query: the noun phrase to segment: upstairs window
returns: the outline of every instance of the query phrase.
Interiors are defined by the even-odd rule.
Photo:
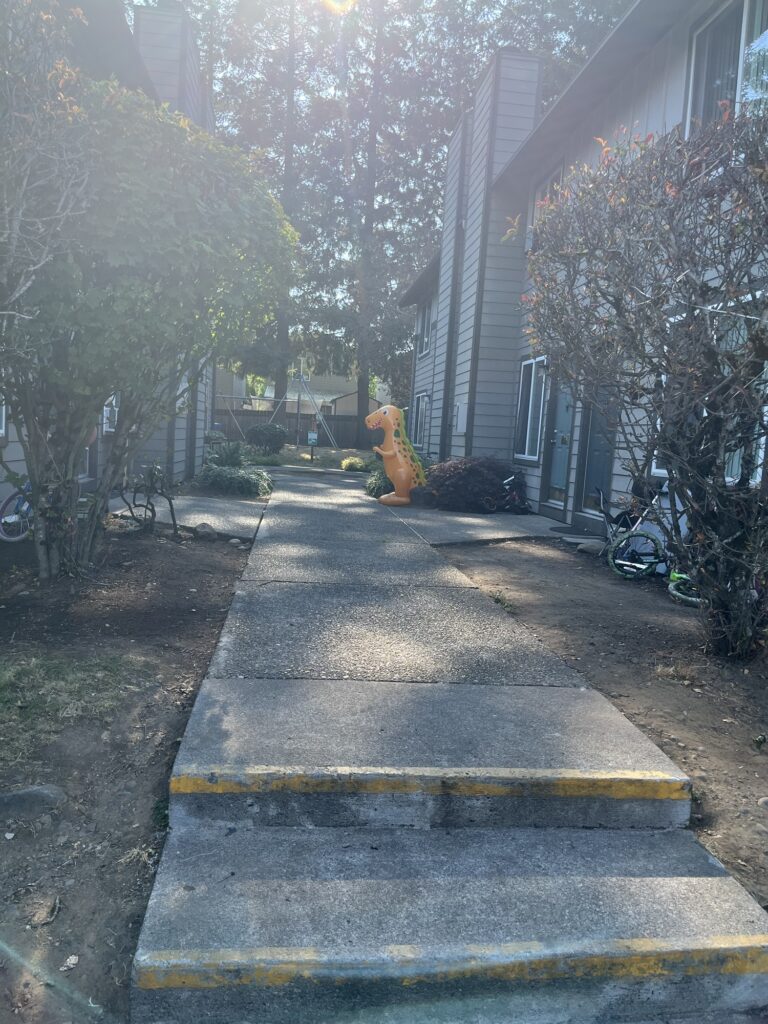
[[[555,197],[557,190],[561,184],[563,171],[561,167],[544,178],[535,188],[526,235],[525,243],[526,251],[532,250],[534,239],[534,229],[541,216],[542,212]]]
[[[412,442],[414,447],[419,448],[423,447],[426,434],[426,426],[428,418],[430,398],[428,394],[423,393],[415,396],[412,424]]]
[[[768,99],[768,2],[764,0],[740,0],[725,5],[708,20],[694,35],[689,124],[693,126],[705,126],[737,110],[741,102],[753,102]]]
[[[108,400],[103,407],[102,422],[103,434],[113,433],[116,429],[120,402],[120,394],[115,392]]]
[[[562,168],[558,168],[557,170],[541,181],[535,191],[531,222],[533,226],[535,226],[542,212],[550,202],[554,200],[562,180]]]
[[[421,308],[418,329],[418,356],[423,356],[429,352],[432,338],[437,326],[437,296],[435,296]]]

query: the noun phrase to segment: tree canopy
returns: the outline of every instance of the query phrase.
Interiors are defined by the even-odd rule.
[[[251,161],[238,150],[218,142],[186,120],[113,83],[92,83],[67,71],[72,120],[60,117],[51,133],[54,144],[63,146],[73,129],[89,161],[79,214],[60,220],[54,249],[37,267],[23,294],[25,316],[5,318],[2,390],[24,451],[37,517],[35,536],[43,578],[89,560],[96,529],[108,498],[132,454],[163,419],[174,412],[180,398],[210,359],[231,356],[246,331],[259,330],[273,316],[282,282],[290,278],[294,235]],[[103,407],[113,393],[120,394],[120,411],[86,526],[75,537],[73,514],[79,459]]]
[[[469,106],[476,79],[498,45],[510,44],[543,57],[545,103],[551,101],[628,5],[628,0],[586,3],[579,0],[482,0],[328,0],[310,5],[293,0],[278,4],[241,0],[193,0],[208,64],[215,78],[219,131],[257,155],[300,236],[301,276],[286,301],[286,328],[260,341],[253,353],[253,368],[272,373],[274,357],[286,364],[299,349],[310,353],[321,370],[331,364],[359,372],[361,403],[367,393],[366,375],[370,372],[391,383],[406,377],[413,318],[398,309],[396,299],[403,286],[429,258],[438,240],[447,142],[461,112]]]

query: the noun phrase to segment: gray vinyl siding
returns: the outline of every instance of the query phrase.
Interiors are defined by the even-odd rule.
[[[187,428],[187,410],[174,418],[170,436],[173,438],[173,447],[169,454],[169,469],[174,483],[184,479],[186,474],[186,450]]]
[[[198,388],[198,398],[196,414],[197,418],[195,453],[195,473],[199,472],[203,462],[205,433],[210,427],[213,403],[213,371],[209,365],[202,375]]]
[[[167,421],[157,427],[142,446],[134,461],[134,473],[141,473],[144,467],[156,464],[166,470],[168,461],[168,426]]]
[[[210,99],[200,67],[199,52],[194,38],[192,21],[183,11],[164,10],[148,7],[136,7],[134,21],[134,33],[144,64],[161,101],[190,118],[206,130],[213,131],[214,124]]]
[[[493,179],[508,162],[534,128],[540,101],[540,61],[508,51],[501,51],[497,57],[499,81],[495,123],[492,172]]]
[[[472,453],[476,455],[493,455],[505,458],[512,452],[520,352],[522,340],[521,311],[520,297],[524,288],[527,274],[523,234],[507,242],[502,242],[510,210],[503,196],[497,193],[492,196],[487,247],[479,344]]]
[[[521,330],[520,297],[527,280],[523,233],[506,242],[501,241],[508,227],[507,219],[513,212],[507,198],[495,189],[490,195],[486,215],[488,220],[484,243],[484,264],[480,280],[480,306],[475,323],[474,395],[471,402],[472,424],[472,454],[507,457],[511,451],[516,402],[517,352],[520,346]],[[490,156],[492,178],[507,163],[531,132],[535,124],[539,102],[540,61],[502,50],[497,57],[497,81]]]
[[[483,227],[486,211],[488,176],[488,163],[491,158],[491,123],[495,77],[495,69],[493,64],[486,72],[477,91],[473,116],[471,143],[468,154],[467,183],[467,197],[462,272],[460,288],[454,393],[456,403],[468,403],[470,399],[470,381],[477,306],[480,297]],[[463,435],[454,435],[451,447],[451,455],[460,456],[465,454],[465,439]]]
[[[486,246],[477,358],[472,454],[507,457],[512,450],[522,330],[520,298],[527,283],[527,268],[524,248],[525,233],[520,231],[514,239],[502,241],[514,210],[507,197],[495,189],[491,196]],[[539,103],[539,61],[503,51],[499,56],[499,77],[492,162],[494,176],[511,158],[534,127]]]
[[[432,405],[430,415],[430,453],[440,456],[441,452],[441,434],[444,418],[448,436],[444,441],[450,451],[450,436],[453,431],[453,413],[454,395],[452,366],[448,365],[448,351],[455,338],[456,324],[451,322],[453,286],[461,259],[460,245],[462,236],[461,221],[463,217],[465,196],[462,187],[465,137],[471,125],[471,115],[466,115],[459,123],[448,146],[438,284],[438,306],[437,325],[434,338]]]

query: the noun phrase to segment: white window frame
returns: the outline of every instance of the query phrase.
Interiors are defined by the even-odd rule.
[[[429,353],[431,346],[431,338],[437,323],[437,296],[433,295],[431,299],[422,306],[419,318],[419,322],[417,346],[417,358],[421,358]]]
[[[515,431],[514,446],[517,447],[517,439],[520,433],[519,428],[522,414],[523,386],[523,378],[526,366],[531,366],[531,386],[529,392],[527,414],[525,418],[526,425],[525,436],[526,448],[531,432],[532,418],[535,414],[533,408],[534,384],[536,379],[537,365],[542,364],[545,375],[542,387],[538,413],[538,421],[536,435],[536,447],[535,454],[515,451],[513,457],[533,463],[538,462],[541,452],[541,437],[546,399],[546,356],[525,358],[521,363],[518,387],[517,417],[515,423]]]
[[[749,23],[753,0],[725,0],[705,21],[693,34],[691,46],[691,57],[687,88],[687,103],[686,136],[690,135],[693,118],[693,107],[696,67],[697,63],[697,49],[701,35],[730,7],[738,3],[742,3],[742,19],[734,114],[739,112],[742,101],[742,95],[743,79]]]
[[[0,439],[5,439],[7,435],[7,419],[6,406],[4,401],[0,400]]]
[[[91,480],[90,469],[90,446],[85,446],[83,450],[83,464],[85,468],[85,472],[79,472],[76,478],[80,481]]]
[[[414,396],[413,419],[412,424],[413,428],[411,441],[415,449],[423,449],[425,440],[427,414],[431,405],[431,395],[427,392],[420,392]]]
[[[120,392],[115,392],[104,405],[102,413],[102,432],[105,434],[110,434],[115,432],[120,404]],[[114,425],[112,425],[112,413],[114,413]]]

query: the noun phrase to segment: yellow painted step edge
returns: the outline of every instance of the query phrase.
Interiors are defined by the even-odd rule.
[[[283,986],[302,979],[343,982],[393,980],[407,986],[473,978],[509,982],[546,981],[565,979],[662,977],[666,975],[743,975],[768,973],[768,934],[712,936],[694,940],[654,938],[619,939],[606,943],[583,943],[556,951],[546,949],[541,943],[469,945],[438,956],[415,946],[390,946],[368,955],[365,961],[341,961],[312,948],[279,948],[223,949],[216,952],[161,950],[135,962],[135,979],[139,989],[206,989],[244,985],[267,987]]]
[[[325,767],[273,766],[253,766],[237,769],[222,765],[204,770],[186,769],[171,778],[170,789],[173,794],[324,793],[365,794],[415,794],[466,797],[600,797],[615,799],[690,800],[690,780],[683,776],[651,771],[600,771],[479,768],[369,767],[330,766]]]

